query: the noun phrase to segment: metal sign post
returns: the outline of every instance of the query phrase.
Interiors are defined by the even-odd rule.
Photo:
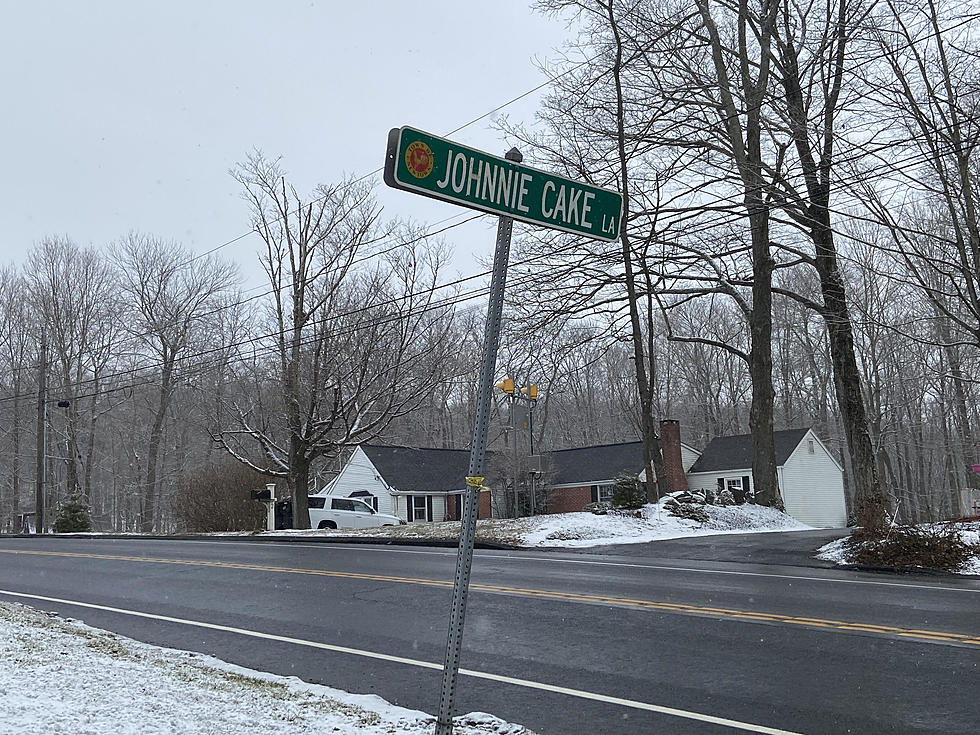
[[[392,187],[498,215],[499,219],[477,397],[477,406],[464,501],[440,704],[435,731],[436,735],[452,735],[454,700],[480,495],[483,489],[485,456],[496,358],[498,350],[507,266],[514,219],[610,242],[619,236],[622,201],[621,194],[522,165],[523,155],[514,147],[503,159],[407,126],[389,131],[383,181]]]
[[[479,376],[476,411],[462,516],[462,524],[455,575],[440,702],[435,731],[436,735],[452,735],[454,700],[461,648],[467,595],[472,561],[480,492],[483,484],[486,446],[490,415],[494,373],[499,343],[506,274],[513,226],[513,218],[501,216],[498,223],[481,368]],[[523,157],[515,147],[506,154],[506,160],[519,163]]]

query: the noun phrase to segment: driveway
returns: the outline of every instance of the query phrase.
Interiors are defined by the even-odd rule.
[[[735,534],[700,536],[631,544],[621,544],[562,550],[593,554],[605,554],[649,558],[718,561],[830,568],[834,564],[813,558],[817,549],[827,543],[850,534],[850,528],[801,531]]]

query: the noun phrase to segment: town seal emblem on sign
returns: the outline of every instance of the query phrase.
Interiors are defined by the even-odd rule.
[[[421,141],[414,141],[407,148],[405,152],[405,160],[406,166],[410,174],[416,178],[421,179],[426,177],[432,172],[434,161],[434,156],[429,146],[425,143]]]

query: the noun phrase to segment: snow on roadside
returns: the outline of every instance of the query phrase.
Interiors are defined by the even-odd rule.
[[[487,519],[478,521],[476,540],[518,547],[584,547],[645,542],[695,536],[765,532],[814,530],[786,514],[768,507],[748,504],[731,506],[704,506],[710,520],[705,523],[674,517],[663,507],[666,497],[657,504],[648,504],[638,511],[612,512],[602,515],[586,512],[542,515],[515,519]],[[401,540],[456,543],[459,539],[460,525],[459,521],[410,523],[406,525],[349,529],[282,529],[274,531],[242,531],[190,534],[195,536],[248,537],[318,537],[340,539],[372,538],[397,543]],[[104,535],[98,533],[76,535]]]
[[[846,544],[847,537],[830,542],[819,548],[816,555],[817,559],[831,562],[838,565],[844,565],[852,563],[848,553],[848,548]],[[958,524],[958,530],[963,542],[972,545],[980,550],[980,522]],[[966,575],[980,575],[980,551],[973,554],[971,561],[967,561],[958,573]]]
[[[849,561],[846,543],[849,536],[844,537],[830,542],[819,548],[815,557],[818,559],[831,562],[838,565],[851,563]]]
[[[522,547],[588,547],[601,545],[639,543],[657,540],[705,535],[808,530],[812,528],[775,509],[756,505],[722,506],[704,506],[710,520],[704,524],[671,516],[662,504],[649,504],[640,509],[638,518],[633,511],[598,514],[587,512],[543,515],[516,519],[478,520],[476,539]],[[259,535],[359,537],[387,538],[396,543],[400,539],[458,540],[460,527],[459,521],[438,523],[419,523],[383,528],[263,532]]]
[[[720,506],[704,505],[709,518],[706,524],[671,516],[662,503],[645,505],[639,512],[640,518],[614,512],[603,515],[584,512],[536,517],[534,526],[524,535],[524,546],[581,547],[611,544],[637,543],[683,537],[740,533],[812,530],[808,527],[776,509],[755,505]]]
[[[16,604],[0,603],[0,733],[71,733],[75,735],[159,735],[177,733],[184,735],[239,735],[246,732],[260,732],[264,735],[298,735],[308,733],[335,733],[363,735],[427,735],[432,732],[434,719],[422,712],[393,705],[374,695],[359,695],[236,666],[205,655],[153,646]],[[456,718],[455,732],[461,735],[534,735],[525,728],[480,712]]]

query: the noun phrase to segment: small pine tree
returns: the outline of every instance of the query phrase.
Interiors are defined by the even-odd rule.
[[[85,496],[78,492],[73,492],[62,506],[54,523],[53,529],[55,533],[87,532],[92,530],[92,524],[87,500]]]
[[[635,510],[641,508],[647,501],[647,497],[637,477],[626,474],[622,474],[615,479],[612,488],[612,503],[614,508]]]

